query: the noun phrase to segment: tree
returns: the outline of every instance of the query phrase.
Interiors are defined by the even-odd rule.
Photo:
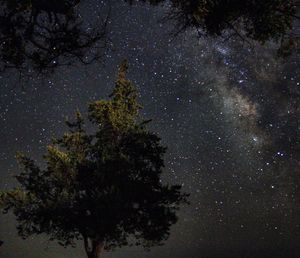
[[[84,64],[88,64],[101,59],[103,50],[107,49],[107,27],[110,11],[105,15],[106,9],[97,7],[104,18],[101,24],[85,26],[87,21],[80,18],[82,13],[77,7],[81,0],[0,0],[0,72],[13,68],[23,72],[28,70],[42,72],[54,71],[59,65],[72,65],[78,61]],[[296,15],[300,5],[298,0],[199,0],[171,0],[170,10],[164,19],[175,20],[176,26],[175,35],[191,28],[197,30],[200,36],[209,35],[223,37],[227,39],[236,36],[244,41],[256,41],[262,44],[268,41],[275,41],[281,44],[278,53],[282,56],[286,56],[299,49],[298,43],[299,37],[293,29],[294,22],[300,18]],[[122,0],[132,4],[136,2],[148,2],[154,6],[168,2],[164,0]],[[110,1],[107,2],[110,7]]]
[[[80,0],[55,0],[51,1],[43,0],[0,0],[0,71],[4,71],[10,68],[15,68],[22,71],[27,70],[36,70],[40,72],[53,71],[57,66],[73,64],[77,61],[86,64],[99,60],[102,56],[99,51],[107,48],[107,42],[106,29],[109,17],[109,13],[100,25],[89,26],[90,30],[83,26],[86,20],[81,20],[79,10],[75,12],[75,7],[80,4]],[[172,0],[169,14],[163,18],[175,20],[177,24],[175,35],[190,28],[196,29],[200,35],[221,36],[227,38],[237,36],[244,41],[253,40],[263,44],[268,41],[276,41],[280,43],[279,54],[285,56],[296,50],[300,50],[297,43],[300,36],[293,32],[293,23],[300,18],[296,15],[300,5],[298,0],[239,0]],[[164,4],[167,0],[122,0],[131,3],[138,2],[148,2],[153,5]],[[105,8],[99,8],[104,17]]]
[[[211,35],[220,35],[227,30],[237,33],[239,28],[244,31],[246,36],[252,39],[262,42],[279,37],[292,27],[293,20],[296,16],[297,7],[299,4],[294,0],[268,0],[264,1],[252,0],[226,0],[222,1],[216,0],[212,0],[208,1],[204,0],[189,0],[185,1],[177,0],[171,0],[174,12],[170,13],[170,17],[178,20],[180,24],[180,28],[184,29],[190,27],[195,27]],[[151,3],[159,3],[165,0],[155,0]]]
[[[102,54],[101,50],[106,48],[107,43],[106,32],[108,17],[100,24],[95,25],[92,30],[88,30],[83,26],[83,22],[74,9],[80,0],[55,0],[51,1],[43,0],[0,0],[0,72],[13,68],[25,73],[29,70],[33,70],[42,73],[52,72],[57,67],[63,65],[70,65],[78,61],[87,64],[99,59]]]
[[[276,41],[282,43],[284,50],[279,50],[284,52],[288,43],[293,49],[297,48],[296,43],[299,38],[293,31],[293,23],[300,18],[297,14],[300,4],[298,0],[207,0],[171,0],[172,7],[169,13],[165,18],[173,20],[177,23],[175,35],[190,28],[197,29],[200,35],[222,36],[226,38],[237,36],[244,41],[253,40],[263,44],[267,41]],[[142,0],[145,2],[149,2],[154,5],[165,3],[167,0]],[[125,0],[132,4],[134,0]]]
[[[149,121],[140,121],[139,116],[140,106],[137,101],[137,92],[133,85],[125,77],[127,66],[125,61],[120,67],[115,89],[108,100],[101,100],[90,103],[88,109],[89,119],[95,127],[94,133],[86,133],[83,116],[78,111],[74,122],[66,121],[69,131],[59,139],[54,139],[52,145],[48,146],[44,159],[47,166],[43,169],[37,166],[33,160],[21,154],[17,155],[18,160],[24,170],[16,177],[21,187],[1,193],[1,205],[5,213],[12,208],[18,223],[17,229],[20,236],[26,238],[31,235],[44,233],[48,234],[51,240],[58,240],[61,245],[66,246],[75,244],[74,240],[83,239],[86,252],[89,258],[99,258],[102,249],[110,249],[126,245],[141,245],[146,248],[160,244],[169,237],[171,225],[177,221],[176,213],[181,203],[187,202],[188,195],[181,192],[181,185],[164,185],[160,179],[164,165],[163,156],[166,150],[160,143],[160,138],[145,127]]]

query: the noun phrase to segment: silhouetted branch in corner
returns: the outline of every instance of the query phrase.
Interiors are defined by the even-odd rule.
[[[90,26],[82,19],[76,11],[76,7],[79,3],[79,0],[50,1],[42,0],[0,0],[0,72],[13,68],[25,73],[32,70],[41,73],[46,73],[53,72],[58,66],[65,65],[70,65],[79,62],[87,64],[102,58],[104,50],[108,47],[107,31],[107,27],[110,16],[110,10],[106,17],[97,24]]]

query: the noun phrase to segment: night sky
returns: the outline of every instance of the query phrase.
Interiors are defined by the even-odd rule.
[[[206,38],[199,39],[197,33],[192,30],[179,34],[175,39],[171,34],[175,24],[161,20],[166,10],[161,7],[151,7],[146,4],[131,7],[116,0],[112,7],[112,21],[109,25],[111,48],[105,54],[102,64],[59,68],[53,75],[20,80],[17,72],[11,71],[0,76],[0,149],[1,189],[8,189],[17,185],[13,176],[20,172],[15,157],[16,151],[23,151],[39,162],[52,136],[61,136],[65,129],[64,122],[66,116],[71,117],[77,108],[85,115],[87,102],[107,97],[113,89],[118,65],[125,57],[130,63],[128,78],[134,82],[140,93],[140,101],[143,105],[142,116],[153,119],[150,129],[159,134],[164,145],[168,147],[165,172],[163,176],[164,181],[183,185],[183,189],[190,194],[190,204],[181,208],[178,222],[172,229],[170,238],[165,245],[146,252],[139,248],[123,248],[103,255],[108,258],[162,258],[239,257],[300,257],[300,153],[299,146],[300,90],[299,55],[294,55],[285,60],[276,57],[276,45],[268,44],[264,47],[220,39]],[[1,216],[0,236],[5,242],[0,251],[0,258],[56,258],[85,256],[82,242],[75,248],[65,249],[41,236],[23,240],[17,236],[13,215]],[[101,1],[94,0],[81,5],[83,14],[96,19],[98,12],[103,6],[94,7]]]

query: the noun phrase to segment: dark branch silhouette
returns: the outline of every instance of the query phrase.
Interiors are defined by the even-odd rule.
[[[40,0],[0,0],[0,71],[4,71],[10,68],[14,68],[24,72],[30,70],[34,70],[42,73],[52,71],[57,67],[63,65],[69,65],[78,61],[82,63],[87,64],[100,59],[103,51],[107,45],[106,30],[109,14],[107,16],[101,24],[94,25],[92,30],[85,29],[84,23],[74,9],[80,0],[56,0],[52,1]]]
[[[283,46],[284,50],[280,49],[278,54],[287,54],[287,44],[290,48],[289,53],[300,49],[297,45],[298,39],[293,29],[294,22],[300,18],[298,14],[300,3],[298,0],[219,0],[213,0],[209,1],[205,0],[170,0],[171,7],[163,20],[171,20],[176,22],[174,33],[175,37],[178,34],[191,28],[196,29],[201,36],[205,35],[222,37],[227,38],[231,38],[235,36],[239,39],[246,42],[255,41],[263,44],[268,41],[272,41],[279,42]],[[142,2],[148,2],[153,5],[169,3],[165,0],[142,0]],[[127,0],[130,4],[141,1]],[[291,45],[291,40],[294,43]]]
[[[78,6],[81,0],[0,0],[0,71],[4,71],[12,67],[23,72],[34,70],[42,73],[52,71],[58,66],[79,63],[88,64],[102,59],[103,51],[108,47],[106,30],[110,13],[106,14],[101,24],[95,24],[87,29],[86,20],[81,20]],[[202,0],[171,0],[168,14],[163,19],[176,21],[174,36],[190,28],[195,28],[200,36],[207,35],[222,37],[228,39],[234,36],[245,42],[256,41],[262,44],[268,41],[274,41],[279,42],[281,46],[278,52],[281,56],[285,56],[299,49],[299,35],[295,35],[293,28],[294,21],[300,19],[297,13],[300,4],[298,0],[214,0],[210,1]],[[164,4],[167,0],[142,0],[153,5]],[[126,0],[131,4],[141,1]],[[100,8],[102,15],[105,11]]]

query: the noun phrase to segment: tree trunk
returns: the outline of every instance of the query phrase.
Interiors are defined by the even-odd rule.
[[[88,258],[101,258],[101,253],[103,249],[103,245],[104,246],[102,241],[89,239],[90,238],[84,238],[84,242],[85,248],[87,255]]]

